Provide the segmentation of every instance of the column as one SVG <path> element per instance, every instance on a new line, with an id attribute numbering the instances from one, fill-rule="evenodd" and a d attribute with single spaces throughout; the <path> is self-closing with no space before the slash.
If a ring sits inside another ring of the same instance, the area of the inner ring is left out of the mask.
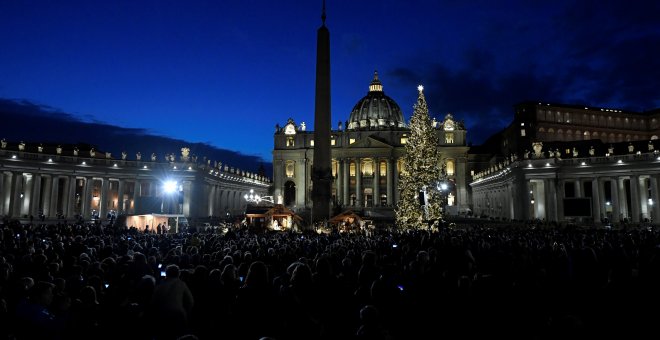
<path id="1" fill-rule="evenodd" d="M 343 202 L 344 206 L 349 206 L 350 204 L 350 159 L 346 158 L 342 161 L 343 167 Z"/>
<path id="2" fill-rule="evenodd" d="M 124 213 L 124 198 L 125 184 L 125 180 L 120 178 L 119 180 L 118 178 L 118 197 L 117 202 L 118 200 L 117 207 L 117 214 L 119 215 Z"/>
<path id="3" fill-rule="evenodd" d="M 32 192 L 34 180 L 34 174 L 25 174 L 24 176 L 25 178 L 24 187 L 22 191 L 23 197 L 21 206 L 19 214 L 22 215 L 27 215 L 31 214 L 31 212 Z"/>
<path id="4" fill-rule="evenodd" d="M 576 179 L 578 180 L 575 180 L 575 197 L 578 198 L 583 197 L 582 190 L 582 183 L 580 179 Z"/>
<path id="5" fill-rule="evenodd" d="M 5 205 L 6 197 L 4 189 L 4 184 L 5 176 L 3 171 L 0 171 L 0 216 L 6 215 L 5 214 L 4 207 Z"/>
<path id="6" fill-rule="evenodd" d="M 73 218 L 75 213 L 76 199 L 76 185 L 77 180 L 75 176 L 71 176 L 67 178 L 66 193 L 62 196 L 66 198 L 66 214 L 65 212 L 67 218 Z"/>
<path id="7" fill-rule="evenodd" d="M 134 181 L 133 200 L 133 206 L 132 213 L 135 214 L 137 210 L 137 198 L 140 197 L 141 197 L 141 187 L 140 180 L 135 179 L 137 180 Z"/>
<path id="8" fill-rule="evenodd" d="M 592 180 L 592 209 L 593 209 L 592 213 L 594 224 L 599 225 L 601 221 L 601 209 L 602 205 L 601 200 L 601 196 L 600 198 L 602 192 L 600 186 L 600 182 L 597 177 Z"/>
<path id="9" fill-rule="evenodd" d="M 598 200 L 599 206 L 601 210 L 601 214 L 603 217 L 607 217 L 607 207 L 606 202 L 605 184 L 605 180 L 599 178 L 598 180 L 599 196 Z M 602 209 L 606 209 L 604 212 Z"/>
<path id="10" fill-rule="evenodd" d="M 86 219 L 91 218 L 91 204 L 93 185 L 93 177 L 85 177 L 85 181 L 83 193 L 82 198 L 81 196 L 82 204 L 81 215 Z"/>
<path id="11" fill-rule="evenodd" d="M 651 207 L 651 218 L 656 225 L 660 220 L 660 203 L 658 185 L 658 175 L 650 175 L 650 181 L 652 200 L 653 203 Z"/>
<path id="12" fill-rule="evenodd" d="M 630 211 L 628 206 L 626 196 L 627 198 L 626 191 L 625 183 L 626 179 L 624 178 L 618 178 L 617 181 L 618 189 L 617 194 L 618 192 L 619 202 L 618 200 L 619 206 L 619 213 L 622 217 L 621 219 L 624 217 L 629 217 L 630 215 Z"/>
<path id="13" fill-rule="evenodd" d="M 336 169 L 336 174 L 334 179 L 335 181 L 335 199 L 336 203 L 341 201 L 343 196 L 341 193 L 343 180 L 342 177 L 342 164 L 343 160 L 339 159 L 335 159 Z"/>
<path id="14" fill-rule="evenodd" d="M 544 182 L 544 186 L 545 214 L 547 222 L 556 221 L 557 219 L 556 215 L 556 211 L 554 208 L 556 200 L 554 187 L 555 188 L 554 180 L 546 179 Z"/>
<path id="15" fill-rule="evenodd" d="M 50 180 L 51 184 L 50 189 L 50 198 L 48 216 L 53 217 L 57 216 L 58 211 L 57 210 L 58 206 L 59 190 L 59 176 L 53 175 Z"/>
<path id="16" fill-rule="evenodd" d="M 613 213 L 612 222 L 619 222 L 620 220 L 620 213 L 619 190 L 619 179 L 615 177 L 611 181 L 611 188 L 612 202 L 611 202 L 613 209 L 612 207 Z"/>
<path id="17" fill-rule="evenodd" d="M 33 174 L 33 182 L 31 198 L 30 203 L 30 214 L 37 218 L 38 218 L 40 209 L 41 208 L 40 204 L 41 198 L 41 185 L 42 179 L 40 174 Z"/>
<path id="18" fill-rule="evenodd" d="M 632 215 L 632 222 L 636 223 L 640 222 L 641 208 L 640 203 L 639 176 L 635 175 L 631 175 L 630 178 L 631 202 L 630 210 Z"/>
<path id="19" fill-rule="evenodd" d="M 108 178 L 103 178 L 102 181 L 101 195 L 100 199 L 99 208 L 99 218 L 104 220 L 107 215 L 108 210 L 107 208 L 109 199 L 108 195 L 109 196 L 108 192 L 110 179 Z"/>
<path id="20" fill-rule="evenodd" d="M 11 186 L 10 195 L 10 199 L 8 207 L 8 214 L 13 217 L 20 217 L 20 210 L 22 201 L 21 194 L 23 182 L 22 180 L 23 174 L 19 172 L 12 172 Z"/>
<path id="21" fill-rule="evenodd" d="M 375 164 L 376 166 L 374 170 L 373 192 L 373 207 L 380 206 L 380 189 L 379 191 L 380 183 L 380 161 L 377 157 L 375 160 Z"/>
<path id="22" fill-rule="evenodd" d="M 397 168 L 397 161 L 398 160 L 394 159 L 393 174 L 393 193 L 394 191 L 393 200 L 393 205 L 396 205 L 399 200 L 399 198 L 400 192 L 398 187 L 399 177 L 399 172 Z"/>
<path id="23" fill-rule="evenodd" d="M 43 185 L 43 201 L 42 208 L 44 216 L 51 216 L 51 201 L 52 197 L 51 195 L 52 191 L 53 179 L 54 176 L 50 175 L 46 175 L 44 179 L 42 179 Z"/>
<path id="24" fill-rule="evenodd" d="M 361 169 L 361 159 L 356 157 L 355 159 L 356 179 L 356 206 L 359 207 L 363 207 L 364 205 L 362 201 L 362 197 L 361 176 L 362 176 Z"/>
<path id="25" fill-rule="evenodd" d="M 564 213 L 564 209 L 565 187 L 565 180 L 559 180 L 557 189 L 555 190 L 557 199 L 556 201 L 557 219 L 558 222 L 564 221 L 565 218 Z"/>
<path id="26" fill-rule="evenodd" d="M 649 184 L 647 184 L 645 176 L 644 178 L 639 178 L 639 203 L 641 207 L 640 216 L 640 221 L 642 221 L 646 218 L 651 219 L 651 208 L 648 201 L 649 196 L 648 195 L 648 191 L 650 182 L 649 178 Z"/>
<path id="27" fill-rule="evenodd" d="M 392 158 L 388 158 L 387 160 L 386 177 L 386 187 L 387 201 L 387 205 L 391 207 L 393 204 L 394 195 L 393 180 L 393 163 Z"/>

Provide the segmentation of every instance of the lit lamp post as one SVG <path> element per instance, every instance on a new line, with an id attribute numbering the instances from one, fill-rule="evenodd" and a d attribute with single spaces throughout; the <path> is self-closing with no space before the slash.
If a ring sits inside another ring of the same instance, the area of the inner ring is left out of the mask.
<path id="1" fill-rule="evenodd" d="M 164 206 L 163 207 L 161 207 L 161 211 L 170 214 L 172 213 L 172 204 L 175 198 L 179 198 L 174 195 L 177 191 L 178 187 L 177 182 L 172 180 L 169 180 L 164 183 L 163 188 L 165 195 L 163 203 L 165 206 L 165 200 L 167 200 L 167 208 L 166 210 Z"/>
<path id="2" fill-rule="evenodd" d="M 250 188 L 250 194 L 245 194 L 244 196 L 245 200 L 249 203 L 256 203 L 257 205 L 262 201 L 271 203 L 271 204 L 275 203 L 272 196 L 259 196 L 258 194 L 254 194 L 254 190 Z"/>

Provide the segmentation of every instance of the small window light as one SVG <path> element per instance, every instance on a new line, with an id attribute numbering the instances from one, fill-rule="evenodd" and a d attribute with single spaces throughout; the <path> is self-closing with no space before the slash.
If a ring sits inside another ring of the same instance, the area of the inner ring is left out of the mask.
<path id="1" fill-rule="evenodd" d="M 581 165 L 584 166 L 586 165 L 586 162 L 582 161 L 584 162 L 581 162 Z"/>
<path id="2" fill-rule="evenodd" d="M 175 166 L 172 168 L 175 170 L 178 168 Z"/>
<path id="3" fill-rule="evenodd" d="M 147 169 L 147 165 L 145 165 L 144 164 L 143 169 Z"/>
<path id="4" fill-rule="evenodd" d="M 49 157 L 48 162 L 51 163 L 53 162 L 51 157 L 50 159 Z"/>
<path id="5" fill-rule="evenodd" d="M 18 157 L 16 155 L 11 155 L 13 156 L 10 158 L 15 159 Z"/>
<path id="6" fill-rule="evenodd" d="M 532 168 L 533 167 L 532 164 L 528 164 L 528 168 Z"/>
<path id="7" fill-rule="evenodd" d="M 622 164 L 623 163 L 622 160 L 619 159 L 617 162 L 617 164 Z"/>
<path id="8" fill-rule="evenodd" d="M 117 163 L 114 163 L 113 167 L 117 167 L 118 166 Z"/>
<path id="9" fill-rule="evenodd" d="M 189 165 L 188 170 L 192 170 L 192 167 L 190 166 Z"/>
<path id="10" fill-rule="evenodd" d="M 84 161 L 83 160 L 82 165 L 86 165 L 86 162 Z"/>
<path id="11" fill-rule="evenodd" d="M 546 166 L 550 166 L 550 163 L 546 163 Z"/>

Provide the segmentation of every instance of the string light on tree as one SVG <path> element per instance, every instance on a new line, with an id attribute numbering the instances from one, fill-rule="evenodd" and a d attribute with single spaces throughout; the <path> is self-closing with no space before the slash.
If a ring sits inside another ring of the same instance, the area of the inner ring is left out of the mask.
<path id="1" fill-rule="evenodd" d="M 418 85 L 418 97 L 409 126 L 411 132 L 405 147 L 406 152 L 403 158 L 403 168 L 399 185 L 400 197 L 395 213 L 397 226 L 403 228 L 427 228 L 429 221 L 441 219 L 442 196 L 437 183 L 444 180 L 444 173 L 441 164 L 438 149 L 439 142 L 434 130 L 423 91 L 425 87 Z"/>

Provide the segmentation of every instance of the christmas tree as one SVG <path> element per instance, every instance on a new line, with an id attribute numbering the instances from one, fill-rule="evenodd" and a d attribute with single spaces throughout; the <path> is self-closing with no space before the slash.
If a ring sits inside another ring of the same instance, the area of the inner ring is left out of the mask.
<path id="1" fill-rule="evenodd" d="M 418 89 L 419 93 L 409 125 L 411 131 L 405 146 L 406 153 L 403 159 L 403 167 L 399 183 L 400 198 L 395 212 L 397 226 L 403 228 L 428 228 L 428 221 L 440 219 L 441 215 L 442 198 L 438 189 L 438 183 L 442 180 L 443 172 L 440 163 L 440 155 L 437 149 L 439 142 L 431 121 L 426 101 L 423 92 L 423 86 L 419 85 Z"/>

